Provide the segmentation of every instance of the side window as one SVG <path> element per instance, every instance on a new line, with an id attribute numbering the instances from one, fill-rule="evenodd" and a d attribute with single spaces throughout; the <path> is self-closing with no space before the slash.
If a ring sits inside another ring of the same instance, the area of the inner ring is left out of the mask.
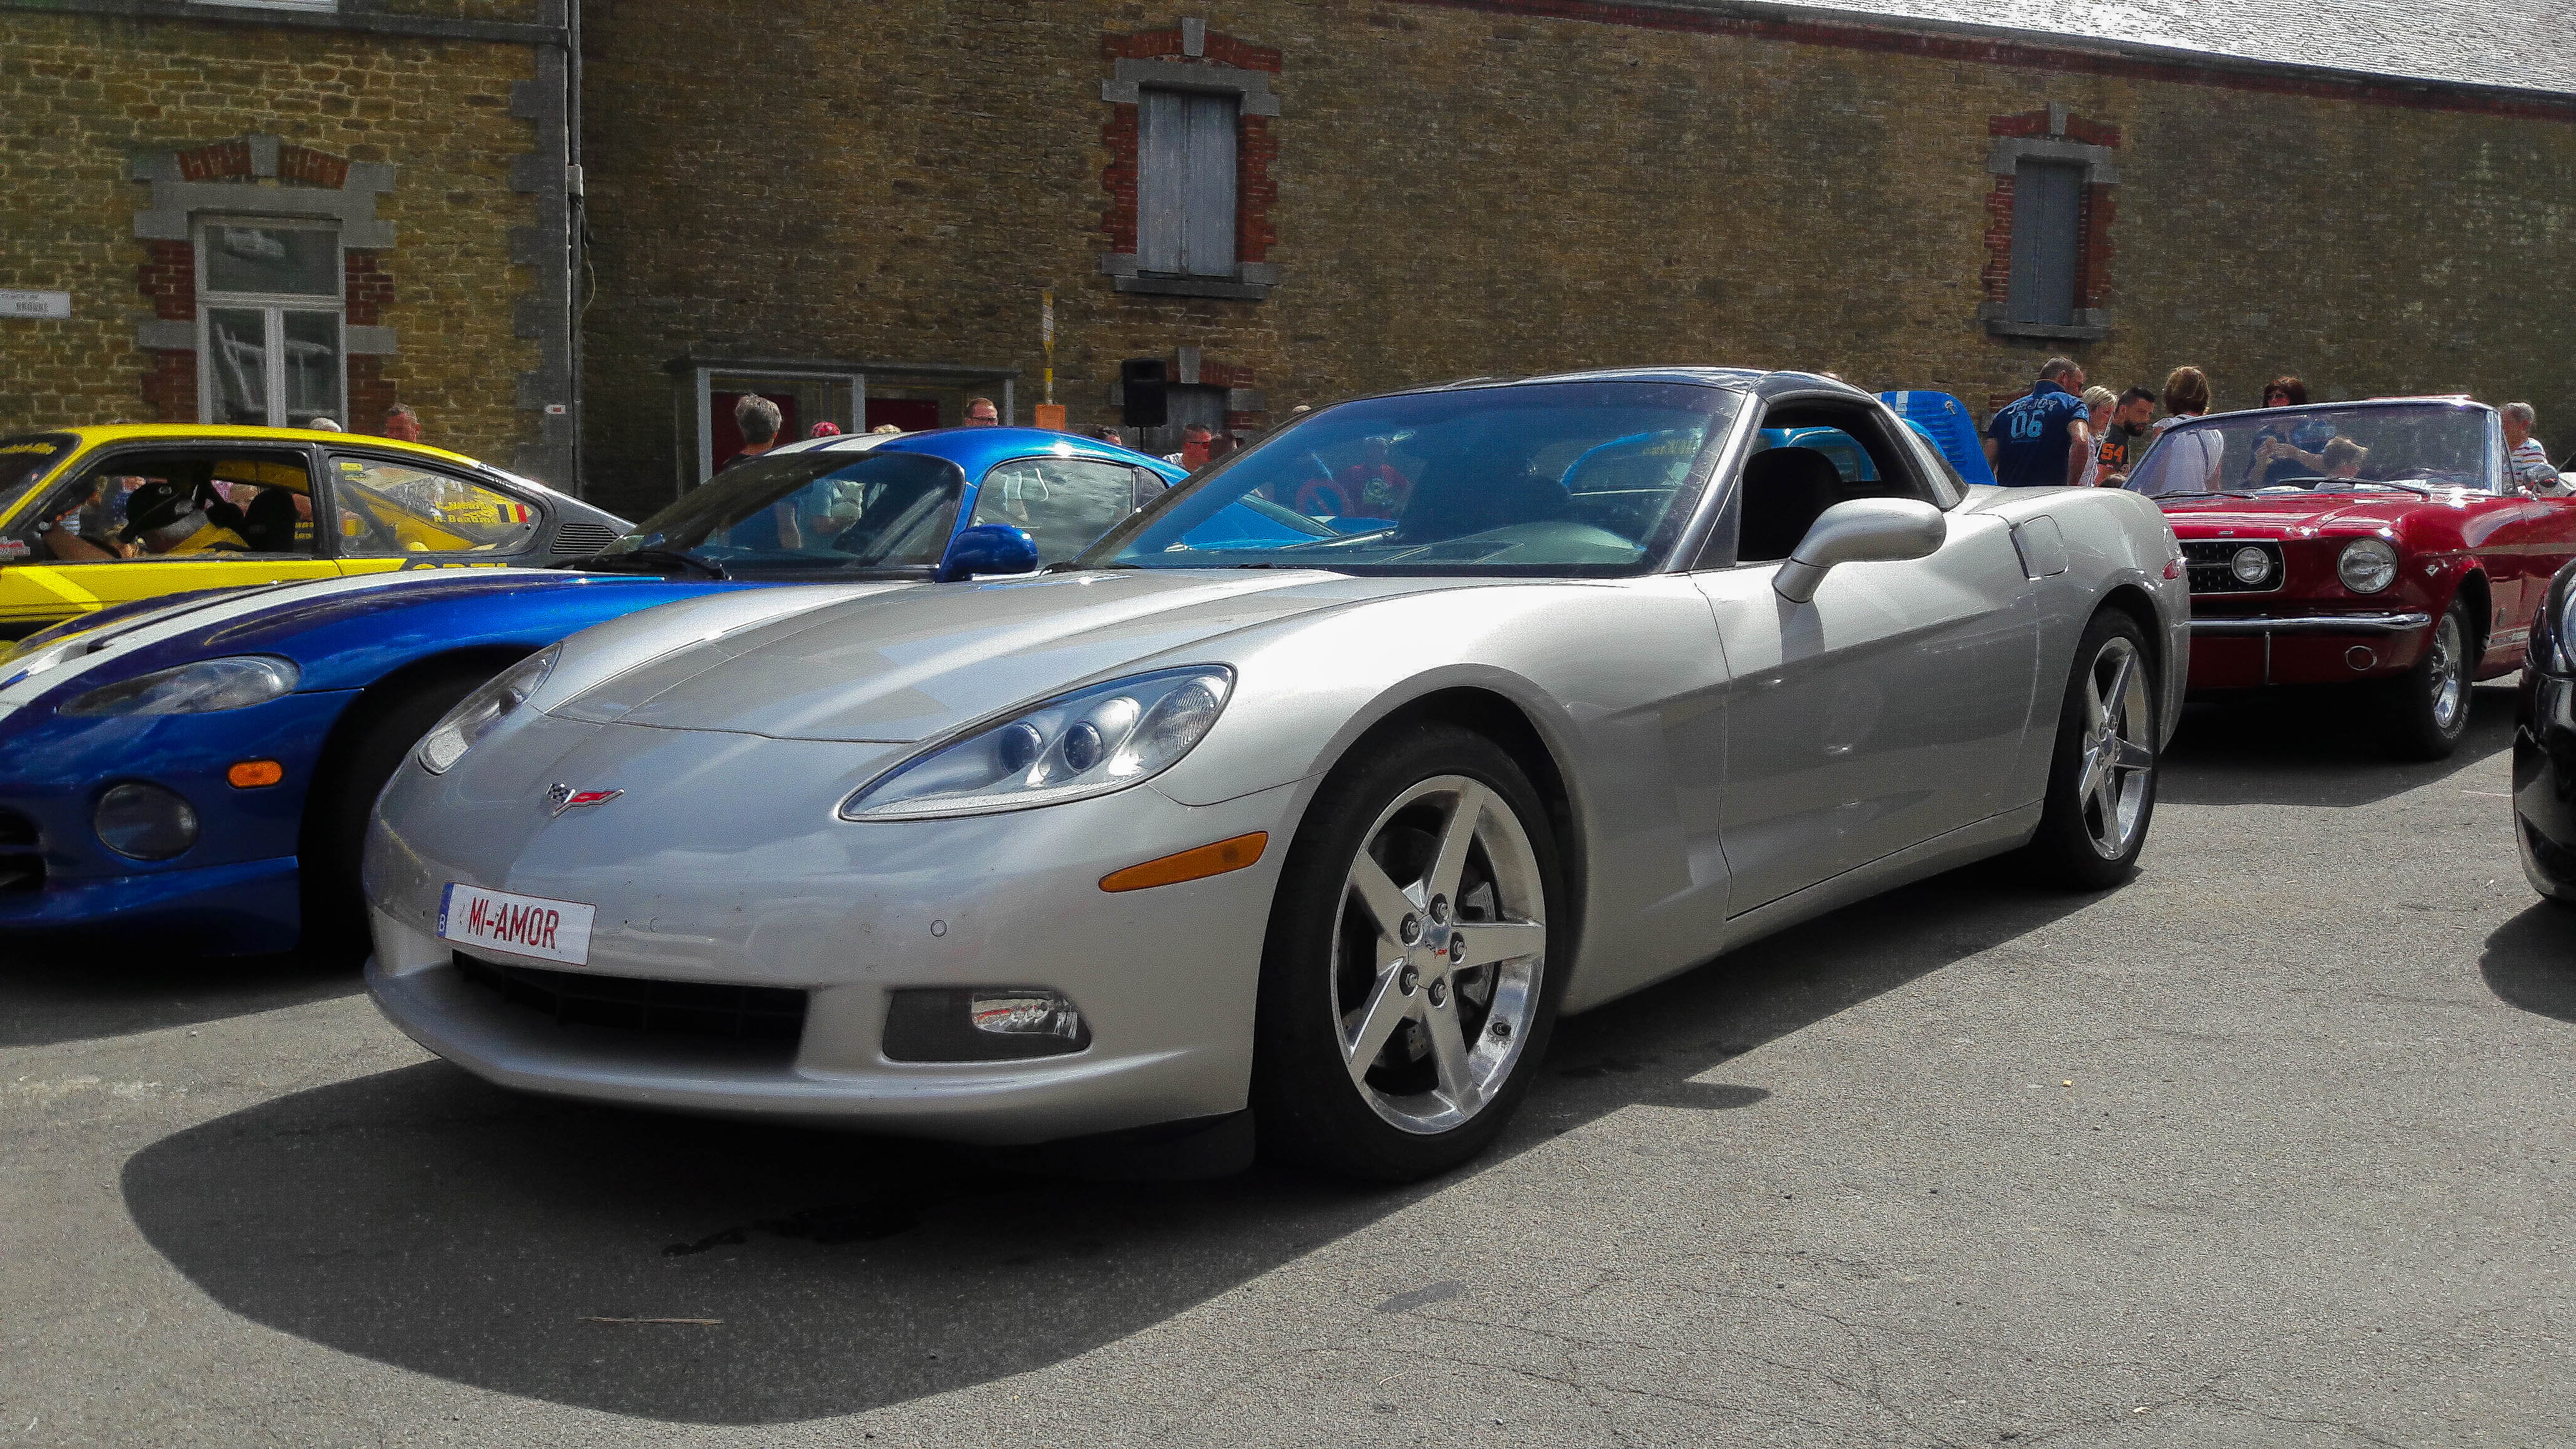
<path id="1" fill-rule="evenodd" d="M 381 458 L 335 455 L 332 460 L 332 486 L 344 557 L 385 557 L 416 553 L 514 553 L 525 547 L 541 527 L 542 515 L 535 505 L 465 477 Z"/>
<path id="2" fill-rule="evenodd" d="M 1008 524 L 1026 530 L 1037 543 L 1042 566 L 1072 559 L 1133 510 L 1138 483 L 1128 466 L 1082 459 L 1032 458 L 1004 463 L 989 471 L 977 493 L 973 524 Z"/>
<path id="3" fill-rule="evenodd" d="M 1753 454 L 1741 473 L 1736 558 L 1739 564 L 1773 563 L 1788 557 L 1818 516 L 1836 503 L 1858 498 L 1905 497 L 1941 504 L 1947 502 L 1920 480 L 1921 464 L 1870 411 L 1843 404 L 1793 403 L 1772 409 L 1765 417 L 1765 437 L 1773 444 Z"/>
<path id="4" fill-rule="evenodd" d="M 38 562 L 90 562 L 212 554 L 312 556 L 315 551 L 309 470 L 300 452 L 246 454 L 206 451 L 126 451 L 89 464 L 53 488 L 10 534 L 0 556 Z"/>
<path id="5" fill-rule="evenodd" d="M 2016 167 L 2010 247 L 2011 268 L 2007 304 L 2011 323 L 2065 327 L 2075 322 L 2082 185 L 2086 169 L 2079 164 L 2023 158 Z"/>

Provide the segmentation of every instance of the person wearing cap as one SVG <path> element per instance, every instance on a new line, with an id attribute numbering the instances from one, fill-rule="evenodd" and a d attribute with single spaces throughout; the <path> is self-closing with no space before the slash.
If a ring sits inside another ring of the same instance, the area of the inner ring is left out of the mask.
<path id="1" fill-rule="evenodd" d="M 821 421 L 812 425 L 807 435 L 809 440 L 842 436 L 844 431 L 837 425 L 828 421 Z"/>
<path id="2" fill-rule="evenodd" d="M 232 529 L 212 520 L 192 489 L 175 481 L 155 480 L 135 490 L 128 498 L 128 521 L 121 536 L 135 543 L 143 554 L 158 557 L 213 552 L 251 552 L 248 543 Z"/>

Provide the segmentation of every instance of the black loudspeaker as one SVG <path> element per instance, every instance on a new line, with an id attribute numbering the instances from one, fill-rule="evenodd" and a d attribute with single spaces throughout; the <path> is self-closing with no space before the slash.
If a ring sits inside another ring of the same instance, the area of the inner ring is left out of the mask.
<path id="1" fill-rule="evenodd" d="M 1119 365 L 1123 399 L 1121 421 L 1126 427 L 1137 428 L 1161 427 L 1167 423 L 1167 364 L 1160 358 L 1126 359 Z"/>

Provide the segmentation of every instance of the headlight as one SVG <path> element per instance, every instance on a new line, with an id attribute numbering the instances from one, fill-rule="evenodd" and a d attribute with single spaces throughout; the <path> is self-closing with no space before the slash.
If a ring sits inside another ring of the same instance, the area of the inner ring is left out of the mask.
<path id="1" fill-rule="evenodd" d="M 2397 552 L 2393 546 L 2380 538 L 2355 539 L 2345 546 L 2338 559 L 2337 572 L 2345 587 L 2356 594 L 2371 594 L 2385 589 L 2395 580 L 2398 570 Z"/>
<path id="2" fill-rule="evenodd" d="M 140 860 L 163 860 L 182 854 L 194 844 L 199 834 L 199 818 L 187 801 L 172 791 L 153 784 L 129 783 L 110 788 L 100 799 L 93 814 L 93 828 L 104 845 L 120 854 Z"/>
<path id="3" fill-rule="evenodd" d="M 267 702 L 292 692 L 301 674 L 292 661 L 266 656 L 240 656 L 204 660 L 132 678 L 83 693 L 61 707 L 61 713 L 78 716 L 194 714 L 239 709 Z"/>
<path id="4" fill-rule="evenodd" d="M 2260 584 L 2268 575 L 2271 568 L 2270 556 L 2265 550 L 2251 545 L 2238 549 L 2230 560 L 2230 571 L 2236 579 L 2248 585 Z"/>
<path id="5" fill-rule="evenodd" d="M 1023 809 L 1104 794 L 1142 782 L 1175 764 L 1209 731 L 1231 691 L 1232 670 L 1211 664 L 1163 671 L 1077 690 L 913 759 L 853 794 L 838 810 L 841 818 L 855 821 L 951 817 Z"/>
<path id="6" fill-rule="evenodd" d="M 424 736 L 416 752 L 417 761 L 432 774 L 443 774 L 467 751 L 540 688 L 562 652 L 559 643 L 528 657 L 466 696 Z"/>

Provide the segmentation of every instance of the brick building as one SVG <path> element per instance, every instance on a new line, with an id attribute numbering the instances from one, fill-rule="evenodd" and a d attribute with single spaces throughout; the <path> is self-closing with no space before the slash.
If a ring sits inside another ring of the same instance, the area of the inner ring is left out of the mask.
<path id="1" fill-rule="evenodd" d="M 320 415 L 371 432 L 397 399 L 420 410 L 432 441 L 557 480 L 571 479 L 573 430 L 566 206 L 567 32 L 561 0 L 395 0 L 384 5 L 290 0 L 252 7 L 179 0 L 47 0 L 0 8 L 0 295 L 0 429 L 123 419 L 299 423 Z"/>
<path id="2" fill-rule="evenodd" d="M 1814 366 L 1880 387 L 1939 387 L 1985 408 L 2062 350 L 2107 382 L 2154 381 L 2185 360 L 2210 370 L 2224 406 L 2253 403 L 2261 379 L 2296 370 L 2324 397 L 2441 390 L 2534 400 L 2552 445 L 2576 444 L 2576 353 L 2562 341 L 2576 295 L 2576 69 L 2542 1 L 2409 0 L 2402 27 L 2374 0 L 2244 0 L 2200 33 L 2043 34 L 1965 24 L 1966 0 L 1210 0 L 893 0 L 859 17 L 826 0 L 587 0 L 307 0 L 263 10 L 179 0 L 0 0 L 0 173 L 24 204 L 0 221 L 0 288 L 70 290 L 70 319 L 0 321 L 0 425 L 215 407 L 214 316 L 266 305 L 279 343 L 298 299 L 198 292 L 235 216 L 269 217 L 249 245 L 296 244 L 290 223 L 337 231 L 347 404 L 361 422 L 387 389 L 431 413 L 433 438 L 569 480 L 634 514 L 665 503 L 732 447 L 729 401 L 758 390 L 805 426 L 949 423 L 980 393 L 1024 421 L 1043 388 L 1040 294 L 1054 294 L 1056 394 L 1076 426 L 1110 420 L 1120 359 L 1165 359 L 1177 417 L 1262 427 L 1296 405 L 1430 378 L 1656 360 Z"/>
<path id="3" fill-rule="evenodd" d="M 837 422 L 951 420 L 965 394 L 988 392 L 1027 417 L 1040 376 L 1039 292 L 1055 293 L 1057 393 L 1076 425 L 1107 420 L 1120 358 L 1167 358 L 1188 414 L 1259 427 L 1294 404 L 1432 378 L 1660 359 L 1810 366 L 1883 387 L 1936 386 L 1985 407 L 2065 349 L 2107 382 L 2151 381 L 2184 360 L 2211 371 L 2224 406 L 2253 403 L 2261 378 L 2296 370 L 2323 396 L 2454 390 L 2534 399 L 2575 444 L 2576 74 L 2553 41 L 2528 75 L 2498 46 L 2510 6 L 2350 39 L 2349 52 L 2407 77 L 2285 63 L 2333 51 L 2331 13 L 2282 11 L 2277 60 L 2090 37 L 2001 32 L 1911 17 L 1724 3 L 1609 4 L 1570 0 L 1235 0 L 1173 8 L 1141 0 L 969 0 L 899 6 L 907 23 L 853 24 L 838 5 L 789 0 L 733 11 L 663 0 L 593 0 L 589 24 L 589 200 L 598 293 L 587 323 L 590 484 L 633 510 L 667 499 L 726 446 L 724 403 L 751 388 Z"/>

